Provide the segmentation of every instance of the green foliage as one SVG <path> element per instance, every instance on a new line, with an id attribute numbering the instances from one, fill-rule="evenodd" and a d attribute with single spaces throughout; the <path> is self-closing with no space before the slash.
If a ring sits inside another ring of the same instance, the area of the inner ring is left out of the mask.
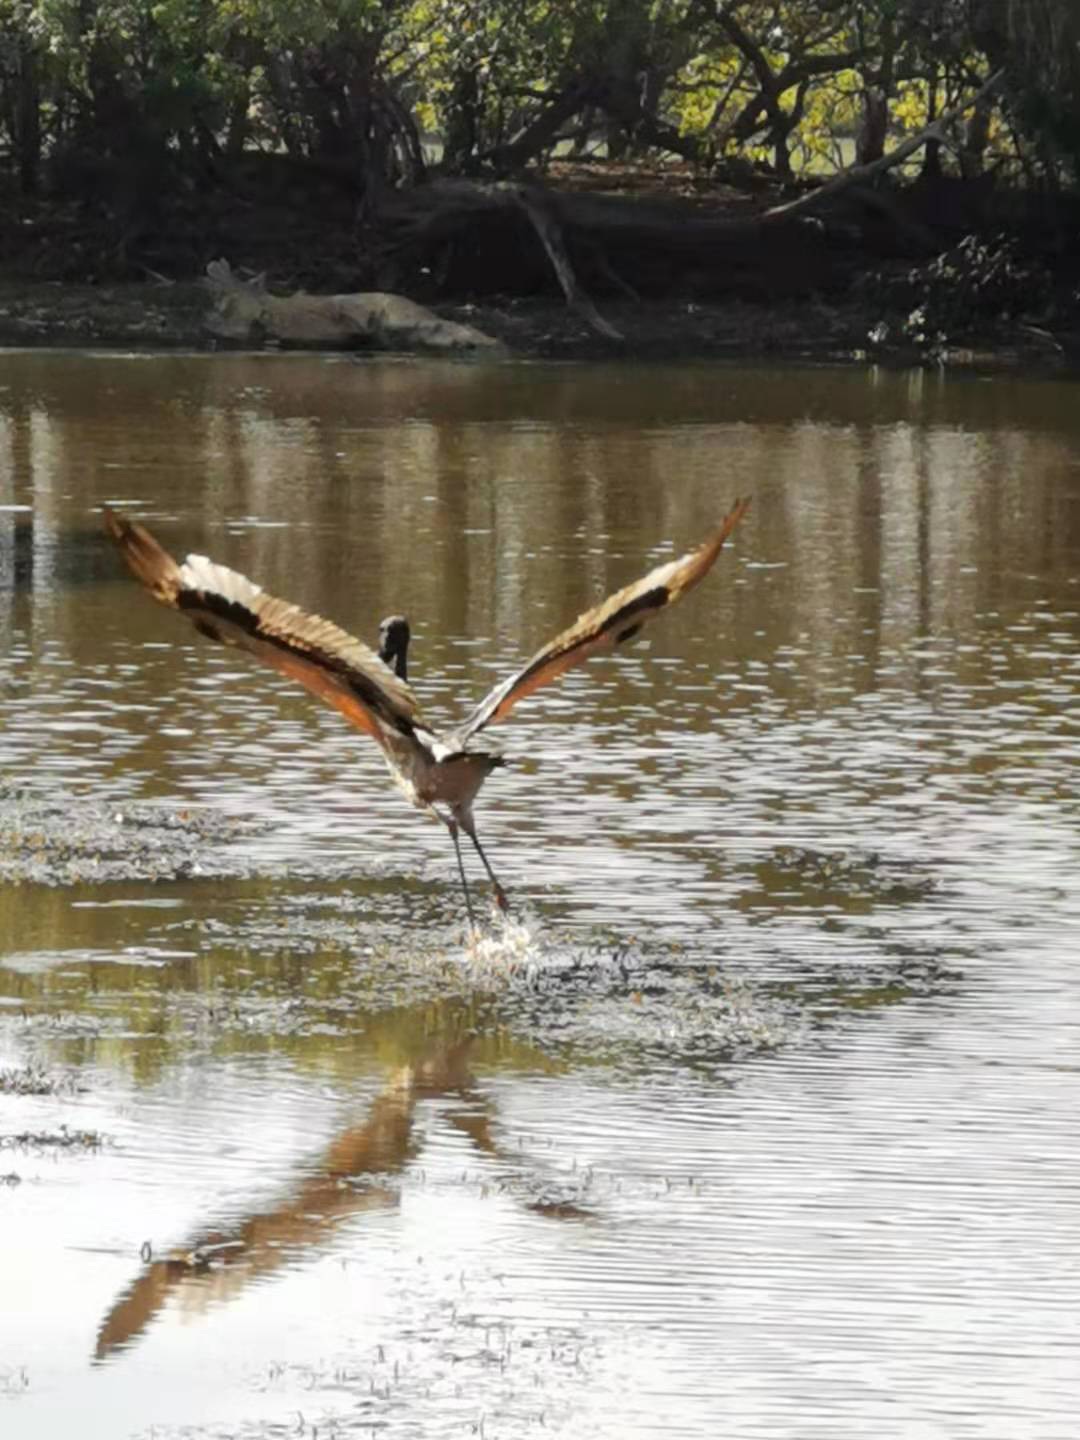
<path id="1" fill-rule="evenodd" d="M 693 0 L 150 0 L 0 0 L 0 169 L 20 157 L 24 172 L 77 150 L 122 156 L 134 146 L 153 147 L 177 175 L 245 147 L 343 160 L 363 187 L 365 177 L 393 182 L 418 172 L 420 129 L 450 170 L 541 164 L 562 149 L 675 153 L 704 168 L 725 157 L 822 175 L 851 160 L 869 92 L 884 97 L 892 141 L 919 129 L 998 64 L 1009 68 L 1012 129 L 992 126 L 990 145 L 1002 150 L 1020 132 L 1020 162 L 1043 173 L 1070 157 L 1080 172 L 1080 17 L 1070 0 L 755 0 L 710 5 Z"/>
<path id="2" fill-rule="evenodd" d="M 955 246 L 925 264 L 877 282 L 877 298 L 884 308 L 901 316 L 895 327 L 882 320 L 875 338 L 884 340 L 893 328 L 901 338 L 931 357 L 939 354 L 951 340 L 986 331 L 1024 316 L 1037 318 L 1051 301 L 1051 278 L 1043 266 L 1020 256 L 1015 241 L 1001 235 L 985 240 L 969 234 Z"/>

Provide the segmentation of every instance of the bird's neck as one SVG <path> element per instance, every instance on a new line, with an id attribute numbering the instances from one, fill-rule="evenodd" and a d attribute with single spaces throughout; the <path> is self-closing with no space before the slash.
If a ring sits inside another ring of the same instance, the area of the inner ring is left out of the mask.
<path id="1" fill-rule="evenodd" d="M 385 664 L 392 667 L 395 673 L 400 680 L 407 683 L 407 644 L 396 642 L 392 644 L 385 644 L 380 648 L 379 657 Z"/>

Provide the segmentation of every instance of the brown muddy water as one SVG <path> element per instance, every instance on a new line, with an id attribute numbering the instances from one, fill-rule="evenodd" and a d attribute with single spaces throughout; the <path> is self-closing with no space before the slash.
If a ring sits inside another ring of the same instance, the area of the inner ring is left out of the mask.
<path id="1" fill-rule="evenodd" d="M 823 370 L 448 364 L 274 356 L 106 356 L 0 354 L 0 1432 L 17 1440 L 237 1436 L 1072 1437 L 1080 1402 L 1080 393 L 1075 384 Z M 371 743 L 272 674 L 208 643 L 138 590 L 105 546 L 96 507 L 129 504 L 175 549 L 204 551 L 368 638 L 388 612 L 412 617 L 416 690 L 436 719 L 450 718 L 587 604 L 700 538 L 740 492 L 755 506 L 709 580 L 637 643 L 533 697 L 498 734 L 513 762 L 486 784 L 477 818 L 515 912 L 470 948 L 448 838 L 393 791 Z"/>

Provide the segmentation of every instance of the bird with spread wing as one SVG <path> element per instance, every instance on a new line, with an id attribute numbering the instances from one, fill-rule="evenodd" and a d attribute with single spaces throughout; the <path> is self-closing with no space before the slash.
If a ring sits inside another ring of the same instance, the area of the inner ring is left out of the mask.
<path id="1" fill-rule="evenodd" d="M 201 635 L 247 651 L 331 705 L 379 744 L 394 780 L 414 806 L 446 824 L 453 840 L 470 923 L 475 919 L 459 841 L 459 828 L 470 836 L 503 910 L 507 900 L 477 836 L 472 805 L 487 776 L 505 761 L 481 738 L 483 730 L 506 719 L 518 702 L 592 656 L 613 650 L 705 577 L 750 503 L 739 499 L 710 538 L 683 557 L 662 564 L 586 612 L 485 697 L 456 729 L 438 733 L 427 725 L 407 680 L 408 622 L 398 615 L 382 621 L 378 653 L 331 622 L 271 595 L 240 573 L 194 553 L 179 564 L 144 527 L 105 505 L 105 526 L 132 572 L 158 601 L 186 614 Z"/>

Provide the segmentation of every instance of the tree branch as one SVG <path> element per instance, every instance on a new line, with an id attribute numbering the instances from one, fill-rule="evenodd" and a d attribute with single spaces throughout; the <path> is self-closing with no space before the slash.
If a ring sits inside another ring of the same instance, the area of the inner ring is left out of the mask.
<path id="1" fill-rule="evenodd" d="M 608 340 L 622 341 L 623 337 L 619 331 L 601 316 L 590 298 L 579 285 L 563 241 L 561 227 L 552 211 L 551 201 L 535 187 L 522 185 L 505 189 L 529 219 L 554 269 L 568 305 L 580 315 L 592 329 Z"/>
<path id="2" fill-rule="evenodd" d="M 718 23 L 729 39 L 750 63 L 756 75 L 763 94 L 771 95 L 775 92 L 776 76 L 763 51 L 733 15 L 727 11 L 722 11 L 717 17 Z"/>
<path id="3" fill-rule="evenodd" d="M 762 219 L 768 222 L 813 210 L 822 202 L 854 185 L 863 184 L 899 164 L 931 141 L 943 140 L 947 126 L 975 103 L 994 89 L 1003 77 L 1004 71 L 998 70 L 988 78 L 975 94 L 946 112 L 917 134 L 911 137 L 877 160 L 866 164 L 851 166 L 817 189 L 788 203 L 773 207 L 763 214 Z"/>
<path id="4" fill-rule="evenodd" d="M 517 169 L 548 147 L 566 122 L 579 112 L 586 98 L 580 83 L 571 81 L 564 89 L 550 93 L 548 107 L 530 121 L 513 140 L 493 148 L 482 157 L 498 169 L 505 171 Z"/>

